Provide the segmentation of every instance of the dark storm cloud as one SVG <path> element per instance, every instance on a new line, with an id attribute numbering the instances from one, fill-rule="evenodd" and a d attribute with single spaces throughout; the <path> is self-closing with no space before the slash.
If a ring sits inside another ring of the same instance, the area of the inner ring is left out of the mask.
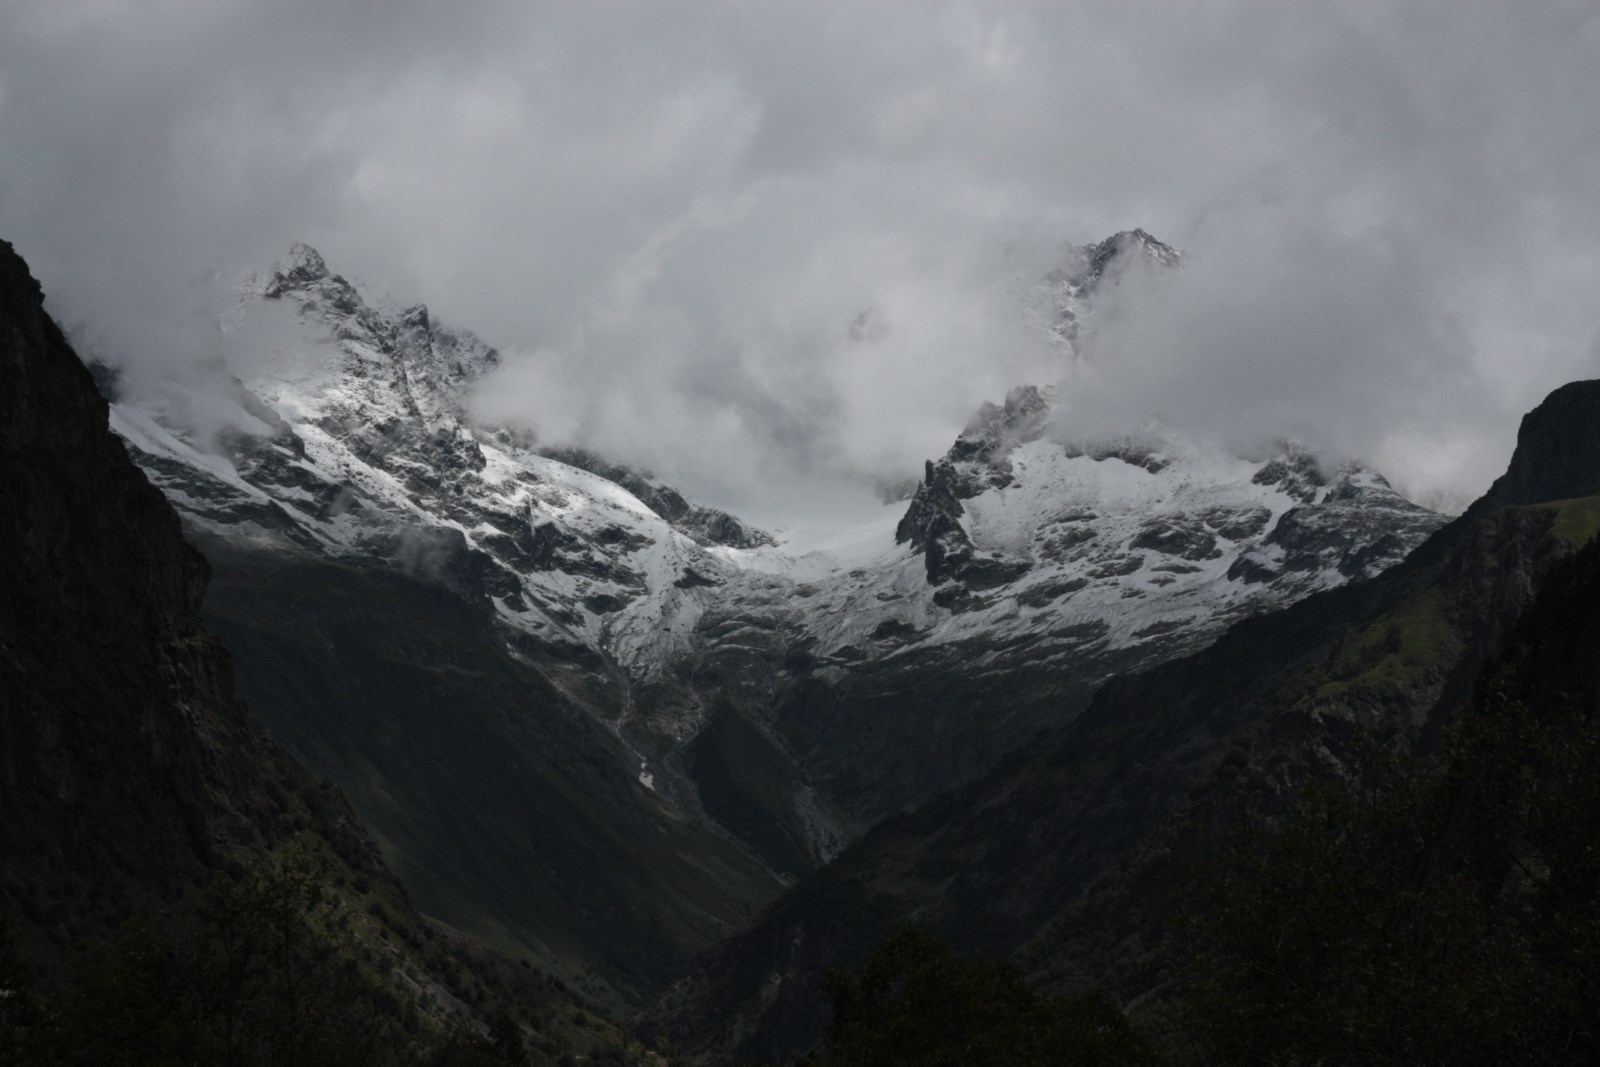
<path id="1" fill-rule="evenodd" d="M 23 0 L 0 11 L 0 228 L 42 273 L 56 310 L 117 351 L 149 389 L 219 354 L 215 319 L 230 272 L 269 261 L 295 239 L 316 243 L 337 269 L 476 329 L 514 353 L 488 409 L 641 460 L 728 504 L 772 507 L 776 487 L 810 505 L 840 477 L 911 472 L 943 448 L 977 402 L 1019 382 L 1064 376 L 1067 419 L 1106 428 L 1150 416 L 1238 439 L 1294 433 L 1337 453 L 1365 455 L 1415 489 L 1479 489 L 1505 458 L 1518 413 L 1561 380 L 1594 374 L 1600 323 L 1600 106 L 1593 101 L 1600 32 L 1591 4 L 1481 0 L 1402 4 L 1156 3 L 740 3 L 94 2 Z M 1117 294 L 1129 310 L 1098 327 L 1091 360 L 1073 372 L 1016 321 L 1009 283 L 1042 270 L 1061 239 L 1087 241 L 1138 224 L 1185 248 L 1189 267 L 1157 293 L 1134 277 Z M 850 324 L 870 308 L 871 335 L 852 340 Z"/>

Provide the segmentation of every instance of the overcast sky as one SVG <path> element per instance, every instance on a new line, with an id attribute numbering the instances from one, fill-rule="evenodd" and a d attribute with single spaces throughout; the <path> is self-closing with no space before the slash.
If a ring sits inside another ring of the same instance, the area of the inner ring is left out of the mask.
<path id="1" fill-rule="evenodd" d="M 0 7 L 0 227 L 46 284 L 55 313 L 100 339 L 151 383 L 215 352 L 216 293 L 202 283 L 211 269 L 267 264 L 297 239 L 317 245 L 336 271 L 479 333 L 511 354 L 490 411 L 652 466 L 699 497 L 764 516 L 816 505 L 848 478 L 912 474 L 945 448 L 979 401 L 1070 370 L 1010 313 L 1006 281 L 1043 270 L 1056 247 L 1140 225 L 1188 253 L 1188 267 L 1159 293 L 1128 285 L 1122 313 L 1064 387 L 1067 418 L 1095 433 L 1149 417 L 1239 442 L 1291 434 L 1337 455 L 1366 457 L 1412 492 L 1476 493 L 1505 465 L 1519 415 L 1558 383 L 1600 374 L 1600 11 L 1593 2 L 1184 3 L 430 2 L 423 0 L 11 0 Z M 872 307 L 885 327 L 876 343 L 851 343 L 849 323 Z"/>

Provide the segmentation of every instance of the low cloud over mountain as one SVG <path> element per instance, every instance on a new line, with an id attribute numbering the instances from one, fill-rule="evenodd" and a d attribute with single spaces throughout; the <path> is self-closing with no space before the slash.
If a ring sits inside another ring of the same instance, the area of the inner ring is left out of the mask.
<path id="1" fill-rule="evenodd" d="M 1471 493 L 1486 484 L 1522 410 L 1556 383 L 1595 371 L 1600 115 L 1592 91 L 1600 24 L 1584 4 L 1329 5 L 1291 13 L 1261 1 L 1193 5 L 476 5 L 469 14 L 419 2 L 131 4 L 24 2 L 0 13 L 0 226 L 36 264 L 58 313 L 127 367 L 129 387 L 154 389 L 230 352 L 214 327 L 238 270 L 267 264 L 295 238 L 310 240 L 356 275 L 478 328 L 508 356 L 492 397 L 498 412 L 656 468 L 697 497 L 753 515 L 815 509 L 849 483 L 864 500 L 874 479 L 910 475 L 942 449 L 978 397 L 1067 376 L 1064 402 L 1077 419 L 1123 421 L 1148 414 L 1224 437 L 1300 433 L 1321 449 L 1370 458 L 1413 492 Z M 1184 250 L 1188 266 L 1141 315 L 1102 325 L 1098 348 L 1077 366 L 1011 315 L 1011 290 L 1054 266 L 1063 240 L 1082 242 L 1137 224 Z"/>

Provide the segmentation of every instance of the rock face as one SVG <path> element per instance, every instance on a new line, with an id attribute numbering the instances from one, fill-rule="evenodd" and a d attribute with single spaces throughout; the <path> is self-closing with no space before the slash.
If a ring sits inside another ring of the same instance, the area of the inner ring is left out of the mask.
<path id="1" fill-rule="evenodd" d="M 784 894 L 754 927 L 706 954 L 666 1000 L 660 1017 L 680 1049 L 714 1057 L 784 1060 L 814 1045 L 825 1025 L 814 981 L 826 966 L 853 966 L 870 946 L 908 916 L 970 953 L 1015 955 L 1039 981 L 1068 985 L 1088 979 L 1130 1000 L 1157 985 L 1164 917 L 1187 866 L 1214 845 L 1209 820 L 1241 795 L 1267 806 L 1313 771 L 1338 770 L 1361 735 L 1426 753 L 1444 720 L 1472 694 L 1475 678 L 1498 654 L 1553 563 L 1600 531 L 1600 497 L 1567 498 L 1591 476 L 1571 467 L 1573 476 L 1538 483 L 1558 500 L 1539 501 L 1525 479 L 1510 508 L 1490 496 L 1379 576 L 1315 593 L 1284 609 L 1243 619 L 1204 651 L 1109 681 L 1075 721 L 1043 734 L 974 783 L 879 825 L 832 863 Z M 1600 426 L 1576 398 L 1596 396 L 1595 383 L 1579 383 L 1554 393 L 1527 421 L 1509 474 L 1556 469 L 1600 445 Z M 1297 465 L 1281 459 L 1265 480 L 1281 485 Z"/>
<path id="2" fill-rule="evenodd" d="M 105 934 L 140 902 L 163 901 L 162 915 L 145 917 L 156 927 L 182 911 L 196 886 L 254 863 L 292 839 L 335 880 L 361 880 L 399 921 L 418 921 L 343 797 L 325 782 L 314 779 L 267 739 L 235 694 L 230 652 L 199 623 L 211 568 L 182 535 L 178 516 L 108 428 L 108 410 L 88 372 L 43 309 L 40 289 L 8 243 L 0 245 L 0 504 L 0 744 L 0 789 L 6 812 L 0 823 L 0 908 L 20 917 L 43 955 L 77 937 Z M 399 954 L 422 975 L 430 966 L 405 949 Z"/>
<path id="3" fill-rule="evenodd" d="M 1585 497 L 1600 491 L 1600 437 L 1575 433 L 1574 427 L 1600 425 L 1600 380 L 1576 381 L 1557 389 L 1521 421 L 1513 463 L 1473 508 L 1476 513 L 1513 505 Z"/>
<path id="4" fill-rule="evenodd" d="M 935 585 L 964 570 L 972 562 L 972 541 L 959 521 L 965 510 L 961 506 L 962 488 L 952 466 L 946 462 L 935 463 L 931 460 L 926 463 L 925 475 L 911 499 L 909 508 L 895 529 L 895 543 L 909 543 L 912 549 L 924 555 L 929 582 Z"/>
<path id="5" fill-rule="evenodd" d="M 182 539 L 177 515 L 107 430 L 107 409 L 88 372 L 43 310 L 40 290 L 10 246 L 0 243 L 0 508 L 0 605 L 0 775 L 8 814 L 0 823 L 0 851 L 9 866 L 59 877 L 84 875 L 103 885 L 116 875 L 176 880 L 212 865 L 230 845 L 256 843 L 273 807 L 264 792 L 275 755 L 255 731 L 232 694 L 228 656 L 200 627 L 200 607 L 209 572 L 206 561 Z"/>

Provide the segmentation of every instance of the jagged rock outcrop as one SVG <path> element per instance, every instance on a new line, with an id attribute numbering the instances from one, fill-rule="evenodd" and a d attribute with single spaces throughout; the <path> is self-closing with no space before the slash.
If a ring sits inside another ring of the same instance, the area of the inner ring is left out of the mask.
<path id="1" fill-rule="evenodd" d="M 947 454 L 952 461 L 965 461 L 985 464 L 994 471 L 981 488 L 1003 488 L 1010 483 L 1001 476 L 1007 474 L 1006 455 L 1015 446 L 1042 437 L 1053 412 L 1054 390 L 1022 385 L 1011 390 L 1000 406 L 985 401 Z M 974 486 L 967 495 L 974 495 L 980 487 Z"/>
<path id="2" fill-rule="evenodd" d="M 930 461 L 926 462 L 925 475 L 911 499 L 908 508 L 895 530 L 895 543 L 909 544 L 913 550 L 924 554 L 929 583 L 936 585 L 960 570 L 972 557 L 972 542 L 959 520 L 963 512 L 961 503 L 964 487 L 950 461 Z"/>
<path id="3" fill-rule="evenodd" d="M 1521 420 L 1512 464 L 1467 514 L 1477 514 L 1508 506 L 1588 496 L 1600 491 L 1600 436 L 1573 433 L 1573 427 L 1600 425 L 1600 380 L 1575 381 L 1556 390 Z"/>
<path id="4" fill-rule="evenodd" d="M 1015 446 L 1041 437 L 1052 412 L 1051 392 L 1030 385 L 1011 390 L 1001 406 L 985 401 L 944 458 L 926 463 L 925 473 L 895 531 L 895 541 L 924 554 L 929 582 L 935 586 L 956 575 L 992 587 L 1018 576 L 1028 568 L 1019 561 L 1003 561 L 986 554 L 976 559 L 975 545 L 960 521 L 963 511 L 960 501 L 992 489 L 1004 489 L 1015 480 L 1008 455 Z"/>

